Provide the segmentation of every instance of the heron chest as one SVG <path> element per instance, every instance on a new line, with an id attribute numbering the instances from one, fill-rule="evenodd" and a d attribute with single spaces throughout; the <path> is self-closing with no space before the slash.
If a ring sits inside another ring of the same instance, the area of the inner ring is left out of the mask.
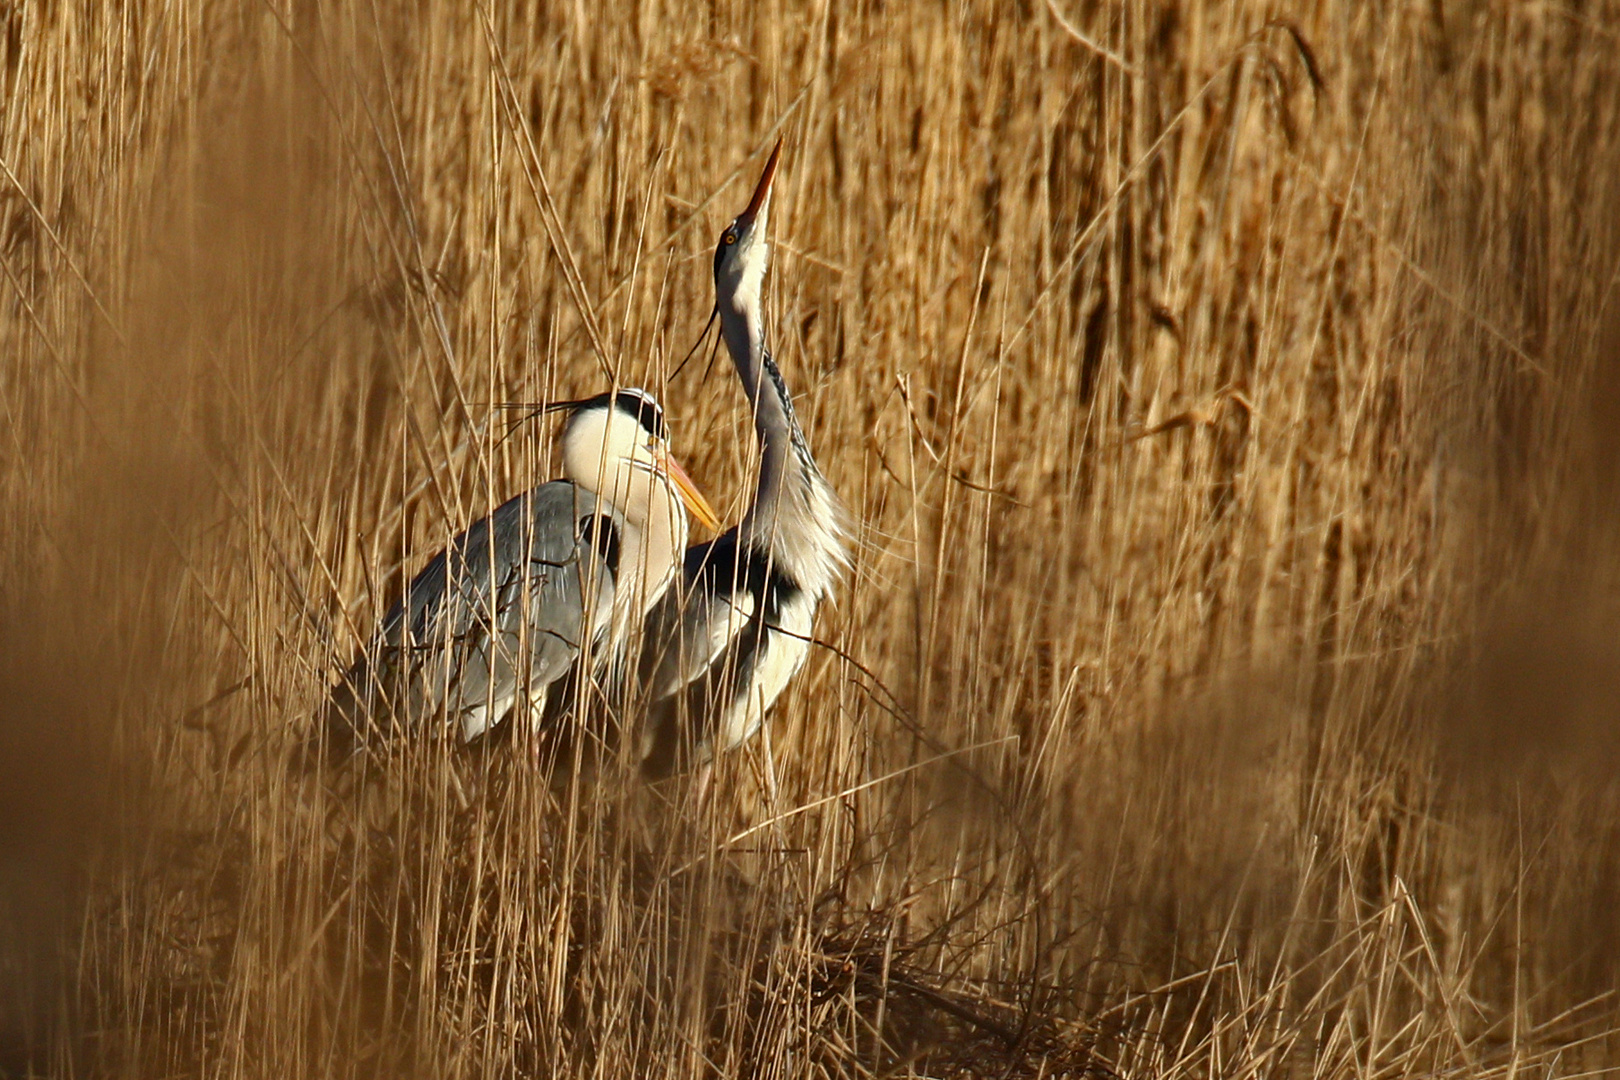
<path id="1" fill-rule="evenodd" d="M 773 617 L 766 622 L 762 638 L 750 669 L 738 688 L 738 693 L 723 717 L 716 737 L 717 749 L 730 750 L 758 733 L 768 711 L 807 658 L 817 599 L 811 593 L 796 591 L 781 600 Z"/>

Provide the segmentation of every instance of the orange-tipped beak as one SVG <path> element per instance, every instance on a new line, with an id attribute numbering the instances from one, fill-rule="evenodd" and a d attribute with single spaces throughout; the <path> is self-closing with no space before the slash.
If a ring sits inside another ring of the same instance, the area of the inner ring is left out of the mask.
<path id="1" fill-rule="evenodd" d="M 718 531 L 720 523 L 718 517 L 708 502 L 673 456 L 666 452 L 663 457 L 663 470 L 675 486 L 683 501 L 698 521 L 712 531 Z"/>
<path id="2" fill-rule="evenodd" d="M 767 162 L 762 176 L 748 206 L 738 218 L 745 224 L 751 223 L 768 200 L 781 153 L 782 143 L 779 138 Z"/>

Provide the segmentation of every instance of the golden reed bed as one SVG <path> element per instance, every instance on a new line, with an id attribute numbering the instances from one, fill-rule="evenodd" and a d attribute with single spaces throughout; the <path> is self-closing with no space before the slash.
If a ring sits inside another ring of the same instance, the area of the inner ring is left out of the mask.
<path id="1" fill-rule="evenodd" d="M 339 4 L 15 3 L 0 10 L 0 775 L 0 1071 L 74 1076 L 921 1076 L 1586 1076 L 1617 1057 L 1617 534 L 1620 499 L 1620 8 L 1612 2 L 953 4 Z M 734 379 L 703 352 L 672 382 L 711 305 L 710 251 L 779 134 L 786 143 L 773 209 L 772 342 L 824 469 L 860 521 L 857 559 L 764 740 L 725 760 L 702 801 L 676 781 L 648 789 L 615 771 L 542 777 L 528 755 L 425 747 L 388 762 L 363 793 L 288 770 L 285 758 L 389 594 L 456 530 L 526 484 L 555 475 L 554 429 L 496 406 L 600 391 L 611 376 L 658 390 L 680 454 L 731 521 L 749 492 L 751 432 Z"/>

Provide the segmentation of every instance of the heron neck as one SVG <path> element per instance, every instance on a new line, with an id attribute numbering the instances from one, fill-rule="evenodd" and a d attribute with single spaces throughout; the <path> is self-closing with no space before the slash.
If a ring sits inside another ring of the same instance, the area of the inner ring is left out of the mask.
<path id="1" fill-rule="evenodd" d="M 832 491 L 812 459 L 783 378 L 764 345 L 762 322 L 756 297 L 755 302 L 721 306 L 722 328 L 729 351 L 750 404 L 761 449 L 761 460 L 754 500 L 738 528 L 739 540 L 756 552 L 769 557 L 780 572 L 819 595 L 831 585 L 842 550 L 840 535 L 841 522 Z"/>
<path id="2" fill-rule="evenodd" d="M 676 573 L 687 539 L 688 528 L 684 509 L 667 482 L 643 476 L 647 492 L 637 520 L 630 520 L 620 539 L 620 551 L 614 601 L 614 639 L 622 641 L 632 628 L 639 625 L 662 596 Z"/>
<path id="3" fill-rule="evenodd" d="M 642 616 L 655 604 L 675 573 L 687 542 L 688 526 L 684 508 L 667 482 L 660 480 L 652 484 L 647 507 L 647 519 L 640 529 L 627 530 L 631 535 L 625 550 L 633 559 L 629 564 L 634 575 L 631 579 L 641 593 L 638 611 Z"/>

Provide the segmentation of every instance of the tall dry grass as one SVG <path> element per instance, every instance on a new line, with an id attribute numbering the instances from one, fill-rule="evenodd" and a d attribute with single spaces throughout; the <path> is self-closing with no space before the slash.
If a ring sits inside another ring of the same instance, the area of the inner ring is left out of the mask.
<path id="1" fill-rule="evenodd" d="M 1620 311 L 1620 10 L 1612 3 L 1021 4 L 627 6 L 267 3 L 13 4 L 4 9 L 0 328 L 3 379 L 0 862 L 5 927 L 0 1052 L 8 1075 L 406 1075 L 1581 1076 L 1616 1055 L 1616 607 Z M 788 148 L 775 199 L 771 337 L 821 462 L 861 523 L 858 561 L 764 739 L 722 763 L 707 800 L 680 780 L 650 790 L 616 771 L 546 776 L 524 752 L 419 747 L 376 765 L 369 785 L 289 771 L 285 756 L 389 596 L 450 536 L 520 487 L 553 475 L 552 430 L 495 408 L 628 383 L 654 387 L 670 410 L 678 453 L 735 518 L 749 490 L 751 433 L 725 364 L 671 378 L 710 305 L 709 247 L 779 133 Z"/>

